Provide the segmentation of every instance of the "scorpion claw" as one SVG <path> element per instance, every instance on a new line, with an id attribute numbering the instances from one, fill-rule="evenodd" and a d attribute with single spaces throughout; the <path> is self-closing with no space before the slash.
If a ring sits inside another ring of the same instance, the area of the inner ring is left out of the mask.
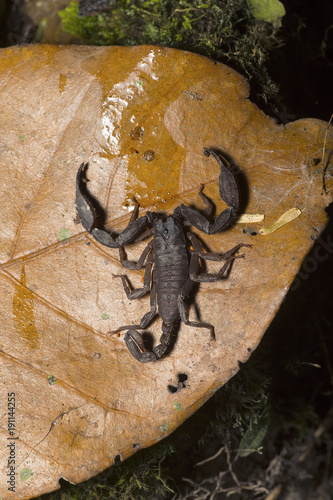
<path id="1" fill-rule="evenodd" d="M 86 231 L 90 233 L 93 227 L 94 222 L 96 217 L 96 212 L 94 207 L 91 201 L 87 195 L 87 189 L 86 185 L 88 181 L 86 177 L 86 171 L 88 167 L 88 163 L 82 163 L 79 168 L 77 173 L 76 184 L 76 209 L 80 219 L 82 225 Z"/>
<path id="2" fill-rule="evenodd" d="M 97 211 L 92 198 L 87 189 L 87 184 L 88 180 L 86 176 L 86 172 L 88 167 L 88 163 L 82 163 L 78 169 L 76 181 L 76 210 L 82 225 L 87 232 L 88 232 L 100 243 L 111 248 L 119 248 L 119 244 L 115 239 L 116 235 L 106 229 L 100 229 L 96 227 L 99 216 L 98 211 Z"/>
<path id="3" fill-rule="evenodd" d="M 209 200 L 203 193 L 203 185 L 200 185 L 198 194 L 207 206 L 206 210 L 202 213 L 192 207 L 186 207 L 183 203 L 173 212 L 176 216 L 180 215 L 187 220 L 196 228 L 207 234 L 216 234 L 228 228 L 235 220 L 239 206 L 239 191 L 234 173 L 231 168 L 226 159 L 222 157 L 210 149 L 204 147 L 204 153 L 208 158 L 211 154 L 217 162 L 220 168 L 219 185 L 220 197 L 229 206 L 214 219 L 213 223 L 209 219 L 213 208 L 212 204 Z"/>
<path id="4" fill-rule="evenodd" d="M 93 228 L 91 232 L 92 236 L 101 244 L 110 248 L 119 248 L 120 245 L 115 241 L 115 235 L 105 229 Z"/>

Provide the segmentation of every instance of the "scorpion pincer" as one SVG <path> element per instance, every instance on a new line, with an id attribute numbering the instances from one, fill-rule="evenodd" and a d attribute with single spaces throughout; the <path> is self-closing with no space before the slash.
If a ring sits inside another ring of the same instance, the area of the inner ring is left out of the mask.
<path id="1" fill-rule="evenodd" d="M 88 164 L 82 163 L 77 173 L 76 190 L 76 209 L 83 227 L 101 244 L 111 248 L 119 248 L 120 264 L 131 271 L 145 267 L 143 288 L 132 289 L 125 275 L 113 275 L 121 280 L 128 299 L 133 300 L 141 297 L 150 291 L 150 311 L 143 316 L 139 324 L 122 326 L 111 332 L 115 333 L 126 329 L 125 342 L 130 352 L 136 360 L 145 363 L 159 359 L 169 353 L 173 344 L 177 327 L 180 321 L 189 326 L 209 329 L 211 339 L 215 340 L 214 327 L 206 322 L 189 320 L 189 307 L 185 302 L 195 282 L 214 282 L 226 278 L 231 265 L 235 259 L 245 257 L 235 253 L 242 247 L 251 247 L 252 245 L 240 243 L 224 254 L 205 252 L 200 242 L 193 233 L 184 230 L 185 221 L 206 234 L 216 234 L 228 228 L 235 220 L 239 206 L 239 190 L 234 175 L 223 159 L 211 149 L 205 148 L 204 155 L 215 157 L 220 167 L 219 186 L 220 196 L 229 206 L 210 223 L 213 206 L 209 199 L 202 193 L 202 185 L 198 194 L 206 206 L 205 210 L 201 212 L 192 207 L 187 207 L 182 204 L 175 209 L 172 215 L 150 212 L 138 218 L 139 204 L 133 199 L 135 206 L 128 225 L 119 235 L 100 224 L 96 203 L 87 190 L 86 185 L 87 180 L 85 175 Z M 154 318 L 157 309 L 162 321 L 162 334 L 159 345 L 150 350 L 145 347 L 144 337 L 137 330 L 144 330 Z M 137 262 L 127 260 L 125 246 L 142 240 L 153 234 L 153 239 L 148 243 Z M 200 272 L 200 260 L 225 261 L 218 273 Z"/>

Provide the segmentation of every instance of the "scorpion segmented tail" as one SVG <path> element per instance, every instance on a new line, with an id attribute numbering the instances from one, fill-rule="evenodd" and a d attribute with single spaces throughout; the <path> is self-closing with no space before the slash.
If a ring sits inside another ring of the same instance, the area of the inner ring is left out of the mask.
<path id="1" fill-rule="evenodd" d="M 146 350 L 144 344 L 144 340 L 143 336 L 139 332 L 135 330 L 131 330 L 127 331 L 124 339 L 128 349 L 135 359 L 136 359 L 142 363 L 146 363 L 157 360 L 163 357 L 172 346 L 175 337 L 174 332 L 176 324 L 167 324 L 163 322 L 162 325 L 162 335 L 160 338 L 160 343 L 150 351 Z"/>

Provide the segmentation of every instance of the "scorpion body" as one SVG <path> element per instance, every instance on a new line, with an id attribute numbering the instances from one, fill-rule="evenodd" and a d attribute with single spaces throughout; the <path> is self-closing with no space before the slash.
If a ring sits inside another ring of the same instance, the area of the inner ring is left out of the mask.
<path id="1" fill-rule="evenodd" d="M 116 333 L 122 330 L 128 330 L 124 340 L 130 352 L 138 361 L 145 363 L 159 359 L 168 353 L 173 344 L 176 328 L 180 320 L 190 326 L 209 329 L 211 339 L 215 340 L 214 327 L 207 323 L 189 320 L 189 309 L 186 300 L 195 282 L 210 281 L 217 281 L 225 278 L 233 261 L 245 255 L 234 255 L 242 246 L 252 246 L 241 243 L 223 254 L 205 252 L 200 243 L 193 233 L 184 231 L 184 220 L 208 234 L 215 234 L 227 228 L 235 219 L 239 203 L 238 189 L 234 176 L 213 150 L 204 149 L 206 156 L 213 155 L 220 165 L 220 195 L 230 206 L 211 222 L 209 220 L 213 207 L 211 203 L 202 192 L 203 186 L 200 187 L 199 195 L 206 205 L 205 213 L 200 213 L 195 209 L 181 205 L 175 209 L 173 216 L 160 213 L 148 212 L 138 219 L 139 205 L 134 198 L 135 206 L 128 226 L 118 235 L 107 229 L 98 227 L 98 214 L 94 203 L 86 188 L 85 172 L 87 165 L 81 164 L 77 176 L 76 208 L 83 226 L 98 242 L 111 248 L 118 248 L 122 266 L 129 269 L 141 269 L 145 263 L 144 287 L 132 290 L 125 275 L 112 275 L 121 279 L 127 297 L 131 300 L 139 298 L 150 291 L 150 311 L 143 316 L 139 324 L 122 326 L 109 333 Z M 146 328 L 155 316 L 157 308 L 162 321 L 162 334 L 159 345 L 150 350 L 146 349 L 144 338 L 137 330 Z M 151 234 L 154 238 L 148 243 L 137 262 L 127 260 L 125 245 L 142 240 Z M 218 261 L 225 261 L 218 274 L 200 272 L 200 259 Z"/>
<path id="2" fill-rule="evenodd" d="M 161 358 L 167 352 L 173 341 L 175 327 L 179 323 L 180 315 L 178 304 L 178 299 L 189 278 L 189 269 L 186 239 L 181 224 L 171 216 L 167 216 L 164 220 L 159 218 L 153 222 L 153 237 L 152 259 L 154 263 L 154 269 L 152 275 L 151 300 L 151 311 L 140 325 L 128 325 L 120 329 L 131 329 L 125 336 L 125 341 L 131 353 L 143 363 Z M 162 334 L 159 345 L 149 351 L 145 350 L 142 336 L 137 332 L 135 328 L 145 328 L 147 322 L 149 322 L 156 311 L 158 303 L 158 313 L 162 320 Z"/>
<path id="3" fill-rule="evenodd" d="M 186 249 L 186 240 L 181 226 L 176 220 L 169 216 L 164 222 L 159 220 L 154 223 L 153 234 L 154 232 L 154 261 L 157 302 L 159 305 L 159 314 L 161 318 L 166 324 L 176 322 L 179 318 L 179 313 L 177 305 L 177 299 L 187 281 L 189 276 L 188 269 L 188 257 Z"/>

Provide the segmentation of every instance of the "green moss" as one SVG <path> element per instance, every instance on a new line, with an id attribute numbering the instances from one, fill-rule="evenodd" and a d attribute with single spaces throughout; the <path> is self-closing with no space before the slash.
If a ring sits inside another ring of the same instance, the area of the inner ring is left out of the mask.
<path id="1" fill-rule="evenodd" d="M 212 0 L 204 3 L 199 0 L 188 1 L 162 0 L 118 0 L 111 10 L 95 17 L 78 17 L 78 3 L 72 1 L 68 8 L 60 12 L 64 30 L 81 38 L 88 44 L 101 45 L 127 45 L 154 44 L 192 51 L 232 65 L 254 81 L 255 86 L 265 101 L 276 98 L 278 88 L 269 78 L 266 68 L 269 51 L 278 44 L 277 33 L 280 22 L 265 22 L 255 18 L 246 0 Z"/>
<path id="2" fill-rule="evenodd" d="M 147 496 L 155 495 L 159 498 L 164 498 L 175 493 L 169 485 L 170 480 L 166 471 L 161 469 L 161 463 L 169 456 L 173 454 L 174 448 L 164 440 L 156 446 L 142 451 L 131 457 L 124 463 L 117 464 L 86 482 L 77 485 L 73 485 L 69 483 L 62 485 L 62 490 L 42 496 L 43 500 L 65 500 L 84 499 L 88 500 L 105 499 L 128 500 L 146 500 Z"/>
<path id="3" fill-rule="evenodd" d="M 270 22 L 279 22 L 281 18 L 286 14 L 285 9 L 282 3 L 278 0 L 247 0 L 254 16 L 258 19 L 264 20 Z"/>

